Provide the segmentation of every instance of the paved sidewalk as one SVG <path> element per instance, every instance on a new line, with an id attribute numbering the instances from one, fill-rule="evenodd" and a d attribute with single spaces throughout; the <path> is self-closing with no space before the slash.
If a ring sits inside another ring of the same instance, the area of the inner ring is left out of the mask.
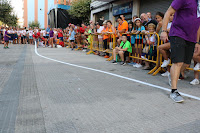
<path id="1" fill-rule="evenodd" d="M 169 92 L 130 81 L 101 73 L 61 64 L 56 62 L 39 57 L 35 53 L 33 45 L 11 45 L 10 49 L 4 50 L 2 45 L 0 45 L 0 56 L 5 58 L 0 58 L 0 133 L 91 133 L 200 133 L 200 101 L 195 100 L 190 98 L 184 97 L 185 101 L 183 104 L 176 104 L 168 96 Z M 109 62 L 106 62 L 104 58 L 93 55 L 88 55 L 84 52 L 74 51 L 64 48 L 39 48 L 38 51 L 41 55 L 61 61 L 101 70 L 117 74 L 168 88 L 167 79 L 159 75 L 155 76 L 147 75 L 147 71 L 127 66 L 114 65 Z M 200 97 L 200 85 L 192 86 L 188 83 L 193 78 L 192 71 L 188 79 L 179 82 L 180 91 L 192 95 Z"/>

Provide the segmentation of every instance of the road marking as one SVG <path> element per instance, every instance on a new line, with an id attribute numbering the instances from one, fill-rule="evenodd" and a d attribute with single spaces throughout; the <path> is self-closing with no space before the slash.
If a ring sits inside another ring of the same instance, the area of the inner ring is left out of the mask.
<path id="1" fill-rule="evenodd" d="M 77 65 L 61 61 L 47 57 L 44 56 L 39 54 L 37 50 L 36 44 L 35 46 L 35 54 L 43 58 L 56 62 L 67 65 L 76 67 L 84 69 L 93 71 L 102 73 L 113 76 L 117 77 L 131 81 L 142 84 L 148 86 L 155 88 L 156 88 L 166 91 L 171 92 L 171 89 L 170 89 L 156 85 L 149 83 L 138 80 L 131 78 L 130 78 L 116 74 L 100 70 L 87 67 Z M 200 97 L 195 96 L 180 92 L 179 93 L 183 96 L 197 100 L 199 100 L 200 102 Z"/>

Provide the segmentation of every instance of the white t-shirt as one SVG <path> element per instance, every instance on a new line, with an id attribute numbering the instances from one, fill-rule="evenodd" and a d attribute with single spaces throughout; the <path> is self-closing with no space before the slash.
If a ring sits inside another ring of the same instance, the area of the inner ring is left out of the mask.
<path id="1" fill-rule="evenodd" d="M 20 35 L 20 31 L 18 29 L 17 31 L 17 35 L 19 36 Z"/>
<path id="2" fill-rule="evenodd" d="M 169 22 L 167 26 L 167 29 L 170 29 L 172 24 L 172 22 Z"/>
<path id="3" fill-rule="evenodd" d="M 101 26 L 99 27 L 101 28 L 97 29 L 97 33 L 101 33 L 104 28 L 105 27 Z M 102 35 L 98 35 L 98 39 L 102 39 L 104 37 Z"/>
<path id="4" fill-rule="evenodd" d="M 42 30 L 41 33 L 43 36 L 46 36 L 46 30 Z"/>
<path id="5" fill-rule="evenodd" d="M 9 33 L 7 34 L 11 34 L 12 33 L 11 30 L 6 31 Z"/>
<path id="6" fill-rule="evenodd" d="M 33 30 L 29 30 L 28 32 L 29 36 L 33 36 Z"/>
<path id="7" fill-rule="evenodd" d="M 3 37 L 5 34 L 6 29 L 3 29 Z"/>
<path id="8" fill-rule="evenodd" d="M 26 36 L 26 30 L 22 30 L 23 37 L 24 36 Z"/>

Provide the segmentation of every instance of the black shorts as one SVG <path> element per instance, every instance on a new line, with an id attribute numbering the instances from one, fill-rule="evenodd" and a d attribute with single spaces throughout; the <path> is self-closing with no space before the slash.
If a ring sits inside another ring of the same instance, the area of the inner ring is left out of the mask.
<path id="1" fill-rule="evenodd" d="M 125 57 L 129 56 L 129 52 L 128 51 L 124 51 L 124 57 Z"/>
<path id="2" fill-rule="evenodd" d="M 191 64 L 191 59 L 192 61 L 195 45 L 195 43 L 194 42 L 190 42 L 185 40 L 182 38 L 176 36 L 172 36 L 170 37 L 171 53 L 171 57 L 172 63 L 182 63 L 182 62 L 186 64 Z"/>
<path id="3" fill-rule="evenodd" d="M 70 40 L 70 42 L 75 42 L 75 40 Z"/>
<path id="4" fill-rule="evenodd" d="M 7 40 L 5 40 L 5 42 L 10 42 Z"/>
<path id="5" fill-rule="evenodd" d="M 129 55 L 129 52 L 128 51 L 124 51 L 124 61 L 126 61 L 126 57 L 130 56 Z"/>

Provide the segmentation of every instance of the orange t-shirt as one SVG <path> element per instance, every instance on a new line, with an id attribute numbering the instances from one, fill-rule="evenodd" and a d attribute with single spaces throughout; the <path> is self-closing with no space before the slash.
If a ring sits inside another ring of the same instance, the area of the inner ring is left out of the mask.
<path id="1" fill-rule="evenodd" d="M 103 35 L 103 40 L 108 39 L 110 37 L 107 35 Z M 104 32 L 108 32 L 108 26 L 105 30 L 105 28 L 101 31 Z"/>
<path id="2" fill-rule="evenodd" d="M 108 30 L 108 32 L 116 32 L 116 30 L 114 31 L 112 31 L 112 27 L 111 29 L 112 25 Z M 115 35 L 111 35 L 112 39 L 114 36 Z"/>
<path id="3" fill-rule="evenodd" d="M 121 26 L 119 23 L 118 28 L 118 30 L 122 30 L 125 29 L 127 33 L 128 29 L 128 25 L 127 21 L 124 21 Z M 120 36 L 122 36 L 122 33 L 120 33 Z"/>

